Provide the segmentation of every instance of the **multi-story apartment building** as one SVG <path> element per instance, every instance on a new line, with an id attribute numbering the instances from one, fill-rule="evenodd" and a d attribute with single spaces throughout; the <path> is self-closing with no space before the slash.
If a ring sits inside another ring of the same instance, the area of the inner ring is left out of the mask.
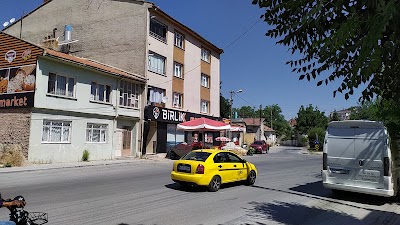
<path id="1" fill-rule="evenodd" d="M 143 77 L 147 82 L 145 89 L 146 101 L 142 101 L 140 108 L 145 111 L 140 118 L 140 126 L 143 134 L 137 141 L 142 147 L 142 154 L 167 152 L 167 146 L 189 140 L 192 134 L 176 130 L 176 124 L 192 118 L 204 116 L 219 120 L 220 70 L 220 55 L 223 51 L 191 29 L 173 18 L 152 3 L 138 0 L 119 1 L 115 0 L 93 1 L 69 0 L 46 0 L 41 6 L 3 30 L 3 31 L 41 46 L 45 45 L 58 51 L 112 65 Z M 63 35 L 64 26 L 69 30 L 73 29 L 72 36 Z M 64 40 L 69 44 L 59 47 L 53 43 L 60 44 Z M 47 45 L 51 41 L 52 45 Z"/>
<path id="2" fill-rule="evenodd" d="M 110 66 L 40 47 L 29 43 L 7 34 L 0 32 L 0 55 L 5 56 L 0 62 L 0 122 L 1 147 L 5 149 L 14 149 L 22 152 L 29 161 L 41 163 L 77 161 L 81 160 L 83 150 L 89 150 L 91 160 L 108 159 L 123 156 L 140 155 L 140 147 L 137 140 L 141 137 L 140 122 L 142 112 L 140 108 L 146 80 L 142 77 Z"/>

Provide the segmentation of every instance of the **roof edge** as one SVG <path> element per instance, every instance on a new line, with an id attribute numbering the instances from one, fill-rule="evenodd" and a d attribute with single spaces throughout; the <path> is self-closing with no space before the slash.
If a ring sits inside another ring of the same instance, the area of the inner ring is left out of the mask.
<path id="1" fill-rule="evenodd" d="M 158 6 L 151 2 L 146 2 L 152 5 L 152 7 L 151 9 L 155 11 L 157 13 L 159 13 L 164 16 L 169 20 L 179 25 L 184 28 L 187 32 L 203 41 L 208 45 L 214 49 L 218 54 L 223 54 L 224 52 L 224 50 L 218 47 L 203 37 L 195 31 L 185 25 L 172 17 L 158 7 Z"/>

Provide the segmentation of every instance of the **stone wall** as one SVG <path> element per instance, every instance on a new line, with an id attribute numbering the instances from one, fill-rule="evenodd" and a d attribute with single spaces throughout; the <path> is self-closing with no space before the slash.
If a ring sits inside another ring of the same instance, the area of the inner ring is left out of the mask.
<path id="1" fill-rule="evenodd" d="M 0 109 L 0 144 L 4 147 L 9 146 L 13 146 L 22 151 L 22 152 L 26 159 L 28 155 L 29 141 L 30 131 L 31 113 L 31 109 Z"/>

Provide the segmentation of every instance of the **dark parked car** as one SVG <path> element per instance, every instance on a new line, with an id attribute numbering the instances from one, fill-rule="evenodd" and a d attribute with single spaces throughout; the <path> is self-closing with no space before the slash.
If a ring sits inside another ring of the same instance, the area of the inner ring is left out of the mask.
<path id="1" fill-rule="evenodd" d="M 268 153 L 269 151 L 269 145 L 265 142 L 267 141 L 261 140 L 257 140 L 253 142 L 250 146 L 251 147 L 255 150 L 255 153 L 262 153 L 260 154 Z"/>

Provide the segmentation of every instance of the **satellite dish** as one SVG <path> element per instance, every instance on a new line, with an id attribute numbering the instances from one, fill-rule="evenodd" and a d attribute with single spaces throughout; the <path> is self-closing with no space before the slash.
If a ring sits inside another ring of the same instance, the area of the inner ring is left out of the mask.
<path id="1" fill-rule="evenodd" d="M 5 27 L 9 25 L 9 22 L 6 22 L 2 25 Z"/>
<path id="2" fill-rule="evenodd" d="M 10 23 L 14 23 L 16 19 L 15 18 L 11 18 L 13 19 L 10 19 Z"/>

